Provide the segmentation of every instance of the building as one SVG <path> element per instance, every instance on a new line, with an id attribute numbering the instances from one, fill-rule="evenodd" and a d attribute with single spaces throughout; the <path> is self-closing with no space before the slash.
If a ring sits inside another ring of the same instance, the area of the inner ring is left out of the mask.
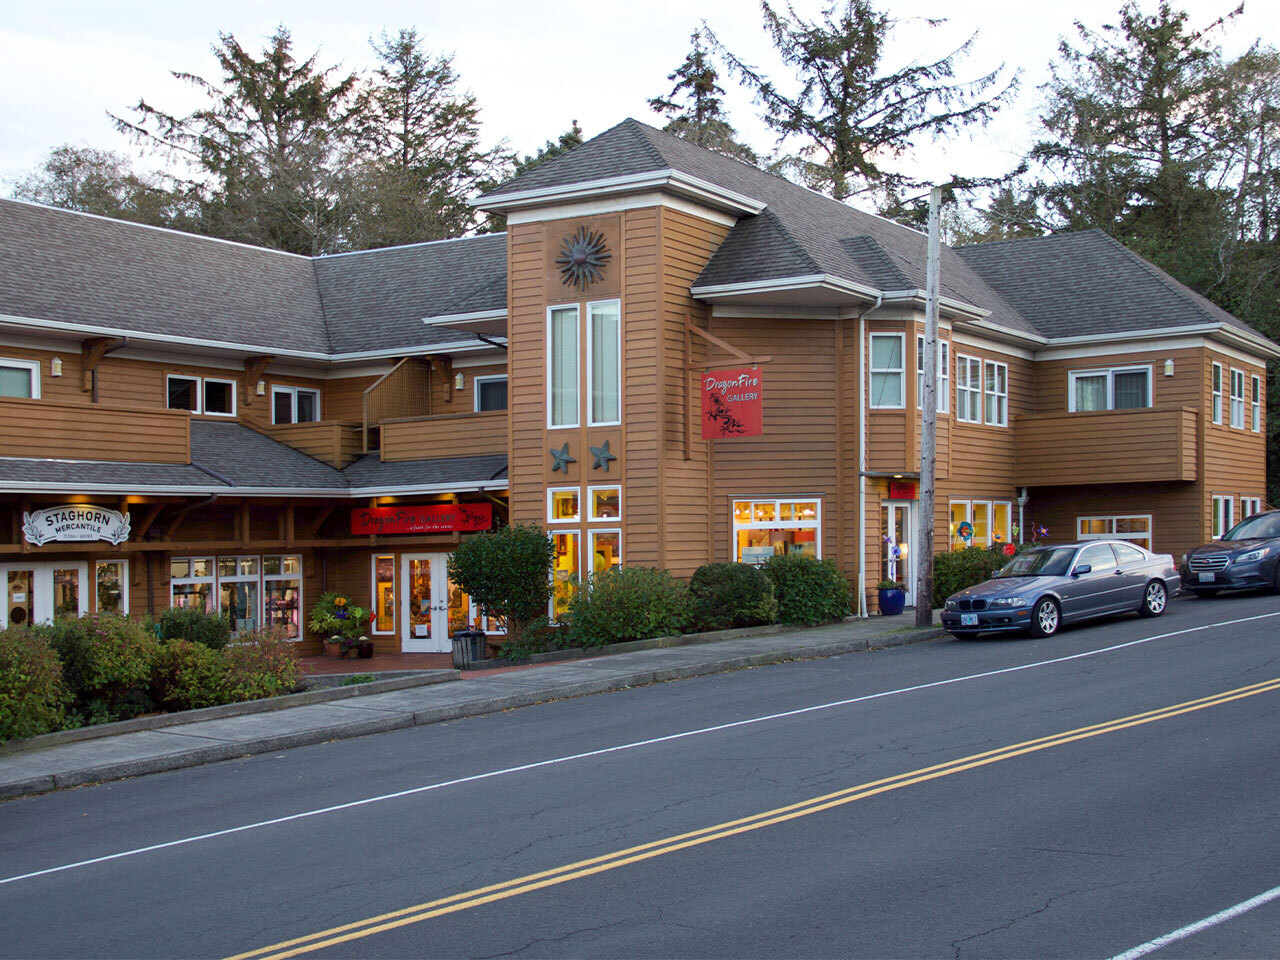
<path id="1" fill-rule="evenodd" d="M 274 622 L 303 636 L 304 611 L 324 589 L 341 589 L 376 611 L 371 634 L 381 650 L 444 650 L 449 631 L 481 617 L 446 577 L 444 559 L 458 538 L 498 520 L 542 525 L 555 539 L 556 609 L 577 580 L 614 563 L 661 566 L 682 577 L 712 560 L 756 560 L 781 549 L 834 558 L 868 604 L 882 575 L 914 580 L 925 237 L 629 120 L 489 193 L 478 206 L 507 216 L 508 233 L 313 259 L 9 201 L 0 203 L 0 498 L 11 517 L 0 545 L 1 621 L 113 607 L 140 613 L 189 602 L 224 609 L 241 626 Z M 1057 541 L 1105 534 L 1178 554 L 1260 506 L 1265 482 L 1265 364 L 1280 348 L 1102 234 L 1091 232 L 942 250 L 936 541 L 939 547 L 1013 540 L 1043 525 Z M 715 392 L 728 402 L 759 394 L 762 429 L 715 430 L 701 404 Z"/>

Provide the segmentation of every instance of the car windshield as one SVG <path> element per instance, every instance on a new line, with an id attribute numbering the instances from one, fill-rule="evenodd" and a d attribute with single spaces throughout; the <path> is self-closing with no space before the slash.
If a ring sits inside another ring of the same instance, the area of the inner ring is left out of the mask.
<path id="1" fill-rule="evenodd" d="M 1028 551 L 1016 556 L 999 571 L 999 577 L 1036 576 L 1058 576 L 1065 575 L 1076 552 L 1074 546 L 1048 549 Z"/>
<path id="2" fill-rule="evenodd" d="M 1228 540 L 1240 540 L 1258 538 L 1275 538 L 1280 537 L 1280 513 L 1271 513 L 1253 516 L 1241 522 L 1227 532 L 1223 539 Z"/>

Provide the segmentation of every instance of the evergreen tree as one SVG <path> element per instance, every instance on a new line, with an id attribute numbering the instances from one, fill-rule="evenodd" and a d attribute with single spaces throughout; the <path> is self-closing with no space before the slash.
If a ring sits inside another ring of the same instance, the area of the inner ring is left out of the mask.
<path id="1" fill-rule="evenodd" d="M 565 153 L 584 142 L 583 132 L 576 119 L 571 121 L 571 127 L 560 135 L 555 141 L 549 140 L 532 155 L 526 155 L 515 162 L 514 174 L 519 175 L 555 157 Z"/>
<path id="2" fill-rule="evenodd" d="M 683 63 L 667 77 L 676 83 L 668 95 L 648 100 L 650 109 L 669 118 L 663 130 L 705 148 L 757 166 L 760 160 L 751 148 L 740 142 L 722 107 L 723 90 L 718 84 L 718 73 L 704 46 L 701 30 L 695 30 L 690 39 L 691 48 Z"/>
<path id="3" fill-rule="evenodd" d="M 784 62 L 795 71 L 801 87 L 794 95 L 727 50 L 709 30 L 708 41 L 725 56 L 733 72 L 753 91 L 766 123 L 779 134 L 779 145 L 796 138 L 802 142 L 795 165 L 806 183 L 841 200 L 872 188 L 907 189 L 924 183 L 884 167 L 885 160 L 898 159 L 924 137 L 935 139 L 970 125 L 985 123 L 1016 88 L 1016 76 L 998 90 L 1004 65 L 967 83 L 953 81 L 956 65 L 971 49 L 973 37 L 946 56 L 925 64 L 913 63 L 888 73 L 880 70 L 884 47 L 896 21 L 871 7 L 869 0 L 842 0 L 825 9 L 817 22 L 805 21 L 788 5 L 783 15 L 761 0 L 766 30 Z M 929 20 L 931 27 L 944 21 Z"/>

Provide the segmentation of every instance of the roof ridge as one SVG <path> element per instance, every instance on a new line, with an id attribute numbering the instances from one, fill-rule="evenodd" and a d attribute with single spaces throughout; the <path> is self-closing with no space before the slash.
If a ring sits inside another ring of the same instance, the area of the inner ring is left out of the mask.
<path id="1" fill-rule="evenodd" d="M 1005 245 L 1024 244 L 1068 238 L 1075 238 L 1094 233 L 1100 233 L 1106 236 L 1105 232 L 1099 228 L 1094 227 L 1083 230 L 1068 230 L 1052 232 L 1033 237 L 1006 238 L 1001 240 L 995 240 L 956 245 L 950 245 L 954 251 L 973 250 Z"/>
<path id="2" fill-rule="evenodd" d="M 1129 258 L 1134 261 L 1146 272 L 1174 294 L 1191 305 L 1193 309 L 1209 322 L 1224 325 L 1224 321 L 1205 309 L 1203 301 L 1212 304 L 1210 300 L 1179 281 L 1157 266 L 1130 250 L 1127 246 L 1105 232 L 1094 229 L 1083 233 L 1098 232 L 1110 243 L 1120 249 Z M 1232 316 L 1225 308 L 1217 307 Z"/>
<path id="3" fill-rule="evenodd" d="M 443 238 L 436 240 L 399 244 L 319 255 L 307 258 L 316 261 L 327 261 L 339 258 L 368 254 L 423 247 L 439 244 L 454 243 L 464 241 L 470 241 L 502 236 L 506 237 L 507 231 L 496 231 L 492 233 L 473 234 L 468 236 Z"/>
<path id="4" fill-rule="evenodd" d="M 910 284 L 911 280 L 902 270 L 882 244 L 872 235 L 863 233 L 844 238 L 838 238 L 837 243 L 843 244 L 846 240 L 855 241 L 863 241 L 868 245 L 872 252 L 888 270 L 892 272 L 906 284 Z"/>
<path id="5" fill-rule="evenodd" d="M 659 133 L 664 132 L 627 116 L 617 127 L 627 127 L 632 134 L 637 137 L 651 160 L 665 167 L 671 166 L 668 160 L 651 140 L 645 131 L 650 130 Z"/>
<path id="6" fill-rule="evenodd" d="M 799 242 L 784 225 L 782 221 L 772 209 L 766 206 L 757 217 L 768 217 L 770 223 L 776 226 L 777 231 L 789 246 L 815 271 L 820 271 L 825 274 L 826 272 Z"/>

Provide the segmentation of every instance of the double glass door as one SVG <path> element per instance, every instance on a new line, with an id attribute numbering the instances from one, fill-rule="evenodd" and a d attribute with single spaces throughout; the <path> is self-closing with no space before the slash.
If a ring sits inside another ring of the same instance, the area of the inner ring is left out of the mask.
<path id="1" fill-rule="evenodd" d="M 0 564 L 0 629 L 30 623 L 48 623 L 58 617 L 79 617 L 88 611 L 88 589 L 87 564 L 83 562 L 55 562 L 21 562 Z"/>
<path id="2" fill-rule="evenodd" d="M 884 554 L 884 578 L 901 582 L 905 588 L 905 601 L 908 606 L 914 605 L 916 582 L 915 555 L 916 529 L 916 505 L 914 501 L 887 501 L 884 505 L 885 509 L 882 539 Z"/>

